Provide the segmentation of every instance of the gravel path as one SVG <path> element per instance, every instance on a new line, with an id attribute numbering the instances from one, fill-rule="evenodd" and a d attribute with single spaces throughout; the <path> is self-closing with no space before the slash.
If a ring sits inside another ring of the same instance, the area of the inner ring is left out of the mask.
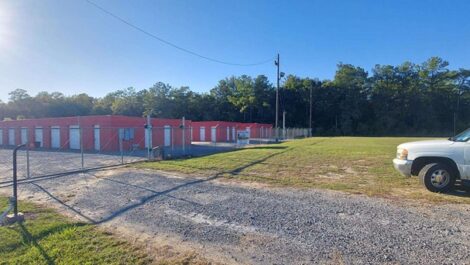
<path id="1" fill-rule="evenodd" d="M 470 263 L 470 225 L 470 206 L 428 206 L 424 207 L 406 206 L 379 199 L 325 191 L 311 190 L 252 188 L 230 184 L 214 179 L 198 179 L 164 175 L 154 172 L 129 169 L 79 174 L 39 181 L 32 184 L 21 184 L 21 197 L 43 202 L 64 209 L 70 214 L 101 225 L 134 227 L 142 233 L 156 238 L 165 235 L 182 246 L 188 246 L 205 256 L 214 257 L 225 263 L 266 264 L 313 264 L 318 263 L 379 264 L 466 264 Z M 1 192 L 10 192 L 4 187 Z"/>
<path id="2" fill-rule="evenodd" d="M 81 154 L 78 152 L 64 152 L 51 150 L 49 151 L 29 151 L 30 161 L 30 167 L 31 177 L 35 177 L 40 176 L 80 170 L 82 166 Z M 116 165 L 120 165 L 121 162 L 128 163 L 145 160 L 145 157 L 133 156 L 126 155 L 122 159 L 120 155 L 112 154 L 88 153 L 84 153 L 84 168 L 93 168 Z M 6 181 L 10 181 L 12 177 L 12 149 L 0 149 L 0 186 Z M 27 166 L 26 150 L 22 149 L 18 153 L 17 157 L 18 177 L 20 179 L 26 178 Z"/>

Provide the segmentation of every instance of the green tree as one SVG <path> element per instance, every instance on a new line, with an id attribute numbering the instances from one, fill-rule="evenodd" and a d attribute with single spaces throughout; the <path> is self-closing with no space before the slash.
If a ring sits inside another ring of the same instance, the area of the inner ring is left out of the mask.
<path id="1" fill-rule="evenodd" d="M 138 94 L 133 87 L 129 87 L 129 88 L 122 90 L 117 91 L 115 95 L 116 97 L 111 107 L 113 114 L 121 115 L 136 116 L 141 116 L 144 110 L 142 102 L 142 97 L 139 92 Z"/>
<path id="2" fill-rule="evenodd" d="M 255 92 L 253 86 L 253 81 L 251 77 L 244 75 L 234 79 L 232 91 L 231 95 L 228 96 L 228 101 L 236 107 L 243 116 L 244 122 L 246 119 L 246 115 L 247 111 L 252 109 L 255 102 Z"/>

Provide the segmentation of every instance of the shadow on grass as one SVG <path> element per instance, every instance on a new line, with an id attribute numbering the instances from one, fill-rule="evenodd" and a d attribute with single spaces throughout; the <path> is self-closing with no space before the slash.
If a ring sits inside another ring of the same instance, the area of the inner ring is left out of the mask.
<path id="1" fill-rule="evenodd" d="M 37 241 L 47 237 L 54 234 L 59 233 L 69 228 L 82 226 L 86 225 L 85 223 L 63 224 L 57 225 L 41 231 L 34 236 L 28 231 L 24 223 L 18 223 L 19 233 L 21 234 L 23 241 L 21 242 L 7 245 L 3 245 L 0 252 L 14 250 L 27 244 L 31 244 L 39 250 L 41 254 L 47 262 L 49 257 L 42 247 L 37 243 Z M 50 264 L 55 264 L 53 263 L 47 263 Z M 18 229 L 13 229 L 16 231 Z"/>
<path id="2" fill-rule="evenodd" d="M 280 150 L 290 148 L 286 146 L 282 146 L 276 145 L 278 146 L 262 146 L 252 147 L 248 147 L 245 149 L 240 149 L 243 150 L 264 150 L 262 149 L 269 150 Z"/>
<path id="3" fill-rule="evenodd" d="M 23 223 L 19 223 L 20 232 L 21 232 L 23 238 L 23 242 L 28 242 L 26 243 L 30 244 L 36 248 L 44 259 L 48 265 L 52 265 L 55 264 L 53 260 L 52 259 L 42 247 L 38 243 L 36 238 L 31 235 L 31 234 L 24 225 Z"/>
<path id="4" fill-rule="evenodd" d="M 174 159 L 172 160 L 184 160 L 192 158 L 200 157 L 204 157 L 218 154 L 225 153 L 237 152 L 246 150 L 257 149 L 263 149 L 270 150 L 268 149 L 274 150 L 279 149 L 281 150 L 289 147 L 283 146 L 279 146 L 278 143 L 270 143 L 269 146 L 262 146 L 250 147 L 250 146 L 239 148 L 241 147 L 232 146 L 228 147 L 226 146 L 208 145 L 206 146 L 192 145 L 191 149 L 188 156 Z"/>

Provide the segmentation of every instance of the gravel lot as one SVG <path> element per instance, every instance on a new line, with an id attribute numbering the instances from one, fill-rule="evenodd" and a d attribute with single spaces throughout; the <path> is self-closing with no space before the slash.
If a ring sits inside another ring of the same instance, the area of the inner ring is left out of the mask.
<path id="1" fill-rule="evenodd" d="M 31 177 L 35 177 L 52 174 L 57 174 L 65 172 L 80 170 L 82 166 L 81 154 L 78 152 L 51 150 L 40 150 L 38 151 L 30 151 L 30 171 Z M 123 158 L 118 154 L 92 153 L 84 153 L 84 168 L 94 168 L 106 166 L 121 165 L 121 158 L 126 163 L 130 163 L 138 161 L 145 161 L 147 157 L 146 151 L 142 150 L 132 152 L 132 154 L 126 153 Z M 237 147 L 232 144 L 226 144 L 222 143 L 215 145 L 207 143 L 194 144 L 187 148 L 186 153 L 195 156 L 206 155 L 233 150 Z M 12 149 L 0 149 L 0 187 L 3 182 L 11 180 L 12 176 Z M 17 158 L 18 168 L 18 179 L 26 178 L 27 173 L 27 159 L 25 149 L 18 150 Z M 165 154 L 175 156 L 182 155 L 182 149 L 174 148 L 166 148 Z"/>
<path id="2" fill-rule="evenodd" d="M 77 152 L 45 151 L 30 151 L 30 167 L 31 177 L 40 176 L 50 174 L 54 174 L 81 169 L 81 154 Z M 84 168 L 93 168 L 114 165 L 119 165 L 121 162 L 121 156 L 119 155 L 92 153 L 84 153 Z M 12 179 L 12 149 L 0 149 L 0 182 L 8 181 Z M 27 167 L 26 164 L 26 151 L 22 150 L 19 151 L 17 156 L 18 170 L 18 179 L 26 178 Z M 128 163 L 136 161 L 145 160 L 145 157 L 131 156 L 124 156 L 124 162 Z"/>
<path id="3" fill-rule="evenodd" d="M 147 243 L 156 245 L 164 239 L 174 248 L 192 249 L 204 256 L 225 263 L 264 264 L 310 264 L 314 263 L 379 264 L 387 263 L 420 264 L 470 264 L 470 225 L 470 207 L 464 205 L 418 206 L 403 202 L 397 203 L 380 199 L 316 190 L 275 189 L 262 187 L 250 187 L 224 182 L 214 178 L 198 179 L 140 170 L 124 168 L 65 176 L 21 185 L 20 198 L 39 202 L 62 209 L 67 213 L 83 220 L 121 231 L 125 236 L 150 238 Z M 2 188 L 0 192 L 10 192 L 9 188 Z M 123 227 L 133 232 L 125 233 Z"/>

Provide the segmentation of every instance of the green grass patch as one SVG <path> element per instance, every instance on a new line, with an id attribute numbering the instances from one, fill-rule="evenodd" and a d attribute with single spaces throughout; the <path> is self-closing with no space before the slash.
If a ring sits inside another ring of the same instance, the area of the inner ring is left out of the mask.
<path id="1" fill-rule="evenodd" d="M 393 169 L 392 161 L 396 154 L 396 147 L 400 143 L 425 139 L 423 138 L 373 137 L 314 137 L 273 145 L 244 148 L 236 151 L 195 158 L 141 163 L 137 167 L 198 174 L 218 174 L 225 178 L 263 183 L 279 186 L 284 186 L 304 188 L 318 188 L 344 191 L 354 193 L 394 198 L 419 199 L 435 202 L 459 202 L 470 203 L 470 199 L 466 196 L 437 194 L 431 193 L 422 188 L 416 177 L 409 178 L 403 177 Z"/>
<path id="2" fill-rule="evenodd" d="M 68 264 L 148 264 L 152 261 L 146 254 L 134 247 L 102 231 L 91 225 L 73 222 L 53 211 L 27 202 L 20 202 L 19 210 L 25 214 L 25 222 L 8 226 L 0 227 L 0 264 Z M 7 205 L 7 199 L 0 196 L 0 209 L 5 209 Z"/>

